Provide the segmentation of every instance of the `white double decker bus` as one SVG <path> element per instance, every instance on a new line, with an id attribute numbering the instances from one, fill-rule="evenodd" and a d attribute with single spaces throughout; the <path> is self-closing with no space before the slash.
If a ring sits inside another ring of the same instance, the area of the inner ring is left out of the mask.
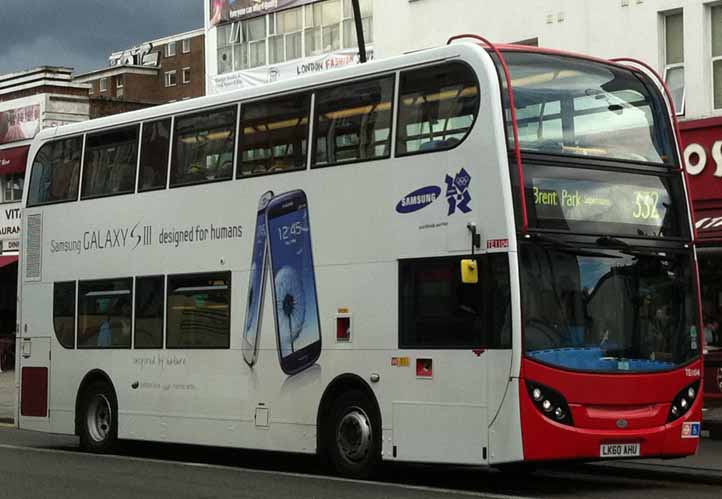
<path id="1" fill-rule="evenodd" d="M 340 474 L 366 477 L 381 460 L 490 465 L 552 459 L 687 455 L 696 450 L 701 412 L 698 297 L 689 210 L 670 111 L 655 81 L 639 69 L 578 56 L 509 45 L 496 53 L 475 42 L 464 42 L 351 68 L 42 131 L 32 145 L 23 205 L 18 427 L 79 436 L 83 449 L 107 452 L 118 438 L 322 454 Z M 507 92 L 506 66 L 517 104 Z"/>

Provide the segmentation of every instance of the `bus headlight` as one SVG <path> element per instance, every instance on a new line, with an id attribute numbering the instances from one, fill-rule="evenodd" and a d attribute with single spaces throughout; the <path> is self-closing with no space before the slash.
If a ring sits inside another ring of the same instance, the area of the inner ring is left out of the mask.
<path id="1" fill-rule="evenodd" d="M 546 417 L 553 421 L 571 426 L 573 426 L 573 422 L 568 404 L 565 399 L 559 392 L 540 384 L 530 381 L 526 382 L 529 395 L 537 409 Z"/>
<path id="2" fill-rule="evenodd" d="M 681 390 L 674 399 L 670 408 L 668 418 L 668 422 L 671 422 L 686 414 L 693 404 L 697 396 L 700 384 L 699 380 Z"/>

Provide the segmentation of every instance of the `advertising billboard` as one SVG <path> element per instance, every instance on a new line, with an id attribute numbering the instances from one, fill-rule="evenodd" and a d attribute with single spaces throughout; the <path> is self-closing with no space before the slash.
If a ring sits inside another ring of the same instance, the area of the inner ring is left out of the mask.
<path id="1" fill-rule="evenodd" d="M 223 23 L 245 19 L 277 11 L 312 3 L 318 0 L 209 0 L 210 6 L 210 26 L 215 26 Z"/>
<path id="2" fill-rule="evenodd" d="M 32 139 L 40 129 L 40 119 L 41 113 L 39 104 L 35 104 L 3 110 L 0 110 L 0 145 L 25 140 Z"/>

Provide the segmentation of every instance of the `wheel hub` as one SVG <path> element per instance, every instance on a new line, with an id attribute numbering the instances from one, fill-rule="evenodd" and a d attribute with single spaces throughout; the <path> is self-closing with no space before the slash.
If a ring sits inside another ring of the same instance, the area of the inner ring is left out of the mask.
<path id="1" fill-rule="evenodd" d="M 360 461 L 366 458 L 371 447 L 372 437 L 372 430 L 369 418 L 363 410 L 357 407 L 353 407 L 340 421 L 337 428 L 337 444 L 340 454 L 349 461 L 356 462 Z"/>
<path id="2" fill-rule="evenodd" d="M 110 403 L 106 396 L 102 394 L 96 394 L 88 406 L 86 417 L 86 425 L 90 436 L 96 442 L 101 442 L 107 439 L 109 435 L 112 421 L 112 413 Z"/>

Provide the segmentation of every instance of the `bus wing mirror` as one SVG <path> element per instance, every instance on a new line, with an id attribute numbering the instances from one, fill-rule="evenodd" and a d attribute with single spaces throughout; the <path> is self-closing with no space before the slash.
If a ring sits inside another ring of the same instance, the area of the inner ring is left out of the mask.
<path id="1" fill-rule="evenodd" d="M 462 259 L 461 262 L 461 275 L 462 283 L 467 284 L 476 284 L 479 282 L 478 269 L 478 262 L 474 259 Z"/>

